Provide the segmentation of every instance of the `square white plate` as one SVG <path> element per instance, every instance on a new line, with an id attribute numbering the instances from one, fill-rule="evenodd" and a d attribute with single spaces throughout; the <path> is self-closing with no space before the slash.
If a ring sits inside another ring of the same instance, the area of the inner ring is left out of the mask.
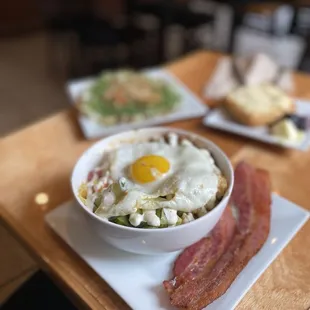
<path id="1" fill-rule="evenodd" d="M 136 255 L 121 251 L 105 243 L 91 230 L 76 202 L 72 201 L 60 206 L 47 214 L 45 219 L 52 229 L 82 257 L 134 310 L 144 310 L 175 309 L 169 305 L 169 299 L 162 285 L 163 280 L 171 278 L 172 265 L 180 252 L 171 253 L 159 256 Z M 309 212 L 290 202 L 281 197 L 274 194 L 272 204 L 271 231 L 265 244 L 259 252 L 248 264 L 239 275 L 225 294 L 208 306 L 206 310 L 228 310 L 234 308 L 258 278 L 299 230 L 309 217 Z"/>
<path id="2" fill-rule="evenodd" d="M 163 69 L 150 69 L 143 72 L 151 78 L 164 80 L 171 85 L 180 96 L 180 101 L 175 111 L 167 114 L 158 116 L 137 122 L 107 126 L 96 123 L 87 117 L 80 114 L 78 120 L 85 137 L 89 139 L 101 137 L 101 136 L 135 128 L 156 125 L 164 123 L 171 122 L 179 120 L 204 116 L 208 109 L 206 105 L 179 80 L 169 72 Z M 93 77 L 84 79 L 68 82 L 66 88 L 68 94 L 71 102 L 74 105 L 79 95 L 90 86 L 94 79 Z"/>
<path id="3" fill-rule="evenodd" d="M 289 148 L 299 149 L 304 151 L 307 150 L 310 145 L 310 131 L 306 132 L 305 136 L 301 142 L 297 144 L 293 144 L 279 139 L 269 134 L 268 126 L 252 127 L 240 124 L 233 120 L 231 116 L 222 108 L 216 108 L 208 113 L 203 122 L 206 126 L 237 134 L 243 136 L 271 144 Z M 310 116 L 310 102 L 308 101 L 298 99 L 295 101 L 296 105 L 296 115 L 306 115 Z"/>

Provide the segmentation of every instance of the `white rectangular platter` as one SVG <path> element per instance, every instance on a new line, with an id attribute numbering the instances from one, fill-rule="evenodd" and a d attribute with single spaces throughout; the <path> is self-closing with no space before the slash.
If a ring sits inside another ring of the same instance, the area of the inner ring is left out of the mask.
<path id="1" fill-rule="evenodd" d="M 163 280 L 171 278 L 172 265 L 180 252 L 171 253 L 159 256 L 135 255 L 119 250 L 107 244 L 96 235 L 92 230 L 79 207 L 75 201 L 70 201 L 58 207 L 47 214 L 46 221 L 51 228 L 103 279 L 123 298 L 133 310 L 170 310 L 175 309 L 169 305 L 169 299 L 162 285 Z M 242 271 L 225 294 L 204 309 L 211 310 L 227 310 L 234 309 L 246 293 L 264 271 L 279 254 L 307 220 L 309 216 L 309 212 L 279 196 L 273 194 L 272 205 L 271 228 L 267 241 L 259 252 Z M 268 291 L 265 296 L 268 298 Z"/>
<path id="2" fill-rule="evenodd" d="M 155 79 L 159 79 L 167 81 L 181 97 L 180 102 L 175 111 L 168 114 L 162 115 L 147 119 L 131 123 L 118 124 L 110 126 L 107 126 L 97 123 L 85 116 L 79 114 L 78 121 L 85 137 L 89 139 L 97 138 L 114 133 L 131 129 L 161 124 L 186 119 L 200 117 L 204 116 L 208 110 L 207 106 L 178 79 L 174 75 L 163 69 L 151 69 L 144 71 L 145 75 Z M 90 86 L 94 79 L 95 78 L 87 78 L 79 80 L 67 82 L 66 90 L 73 105 L 76 103 L 77 99 L 81 93 Z"/>
<path id="3" fill-rule="evenodd" d="M 208 113 L 205 117 L 203 121 L 204 125 L 213 128 L 221 130 L 250 138 L 270 144 L 288 148 L 292 148 L 304 151 L 308 149 L 310 145 L 310 131 L 306 132 L 305 136 L 300 143 L 296 144 L 281 140 L 269 134 L 268 126 L 252 127 L 248 126 L 237 123 L 223 108 L 216 108 Z M 294 102 L 296 102 L 296 115 L 306 115 L 310 116 L 310 102 L 298 99 Z"/>

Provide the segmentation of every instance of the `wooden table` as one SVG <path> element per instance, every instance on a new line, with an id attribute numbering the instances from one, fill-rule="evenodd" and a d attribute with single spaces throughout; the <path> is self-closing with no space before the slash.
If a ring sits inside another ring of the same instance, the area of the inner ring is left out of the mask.
<path id="1" fill-rule="evenodd" d="M 92 142 L 84 140 L 72 109 L 55 115 L 0 140 L 0 186 L 1 190 L 0 201 L 1 218 L 6 225 L 25 245 L 36 258 L 41 268 L 49 272 L 80 308 L 103 309 L 128 309 L 128 307 L 98 275 L 93 271 L 60 239 L 44 224 L 44 217 L 46 213 L 72 197 L 69 181 L 72 168 L 80 155 Z M 169 126 L 191 130 L 214 141 L 234 160 L 244 159 L 270 171 L 274 187 L 286 198 L 310 210 L 309 188 L 310 180 L 310 152 L 289 151 L 271 147 L 242 138 L 204 128 L 200 119 L 177 122 Z M 242 300 L 237 309 L 271 309 L 304 310 L 310 307 L 310 222 L 308 222 L 261 277 Z M 209 76 L 219 56 L 205 52 L 198 52 L 167 66 L 176 75 L 196 93 L 200 95 L 202 87 Z M 310 77 L 296 74 L 297 94 L 303 97 L 310 97 Z M 38 205 L 35 201 L 36 195 L 41 192 L 48 194 L 49 200 L 45 205 Z"/>

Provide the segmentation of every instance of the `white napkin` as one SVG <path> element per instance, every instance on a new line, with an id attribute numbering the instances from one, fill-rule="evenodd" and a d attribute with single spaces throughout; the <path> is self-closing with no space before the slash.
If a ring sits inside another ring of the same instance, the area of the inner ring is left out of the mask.
<path id="1" fill-rule="evenodd" d="M 265 82 L 272 83 L 276 79 L 279 69 L 279 67 L 271 58 L 264 54 L 256 54 L 256 55 L 245 59 L 247 65 L 244 69 L 244 66 L 240 68 L 240 61 L 234 61 L 235 67 L 239 74 L 241 78 L 244 85 L 251 86 L 260 84 Z"/>
<path id="2" fill-rule="evenodd" d="M 219 100 L 223 98 L 231 91 L 239 85 L 238 80 L 235 76 L 233 70 L 233 60 L 229 57 L 222 57 L 218 62 L 210 80 L 207 84 L 203 91 L 203 96 L 215 100 Z"/>
<path id="3" fill-rule="evenodd" d="M 294 89 L 294 83 L 292 78 L 292 74 L 289 70 L 285 70 L 281 68 L 267 55 L 259 53 L 251 57 L 237 57 L 233 58 L 229 57 L 223 57 L 219 60 L 215 69 L 209 81 L 204 88 L 203 93 L 204 97 L 214 100 L 223 100 L 233 89 L 243 85 L 258 85 L 262 83 L 271 83 L 277 86 L 286 92 L 292 92 Z"/>

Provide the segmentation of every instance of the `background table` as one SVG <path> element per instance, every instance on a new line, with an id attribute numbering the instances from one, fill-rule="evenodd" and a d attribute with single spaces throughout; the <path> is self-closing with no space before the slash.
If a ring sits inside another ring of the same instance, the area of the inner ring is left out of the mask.
<path id="1" fill-rule="evenodd" d="M 24 244 L 36 258 L 41 268 L 50 273 L 57 282 L 80 308 L 103 309 L 128 309 L 128 307 L 98 275 L 93 271 L 60 239 L 48 228 L 44 221 L 44 217 L 47 212 L 73 197 L 70 188 L 70 175 L 74 164 L 80 155 L 93 142 L 85 141 L 79 128 L 73 110 L 66 110 L 0 140 L 0 170 L 1 180 L 0 211 L 3 222 Z M 310 180 L 310 152 L 301 152 L 276 148 L 235 136 L 205 128 L 201 123 L 201 119 L 178 122 L 168 125 L 194 131 L 210 139 L 219 145 L 233 161 L 242 159 L 269 170 L 272 178 L 274 188 L 284 197 L 310 210 L 310 200 L 308 195 Z M 260 278 L 238 306 L 237 309 L 261 309 L 304 310 L 310 307 L 310 223 L 309 221 Z M 166 67 L 177 76 L 200 96 L 203 85 L 211 74 L 219 55 L 199 51 Z M 299 74 L 295 77 L 297 86 L 296 95 L 306 98 L 310 96 L 310 77 Z M 48 194 L 49 200 L 45 205 L 38 205 L 35 201 L 36 195 L 41 192 Z"/>

